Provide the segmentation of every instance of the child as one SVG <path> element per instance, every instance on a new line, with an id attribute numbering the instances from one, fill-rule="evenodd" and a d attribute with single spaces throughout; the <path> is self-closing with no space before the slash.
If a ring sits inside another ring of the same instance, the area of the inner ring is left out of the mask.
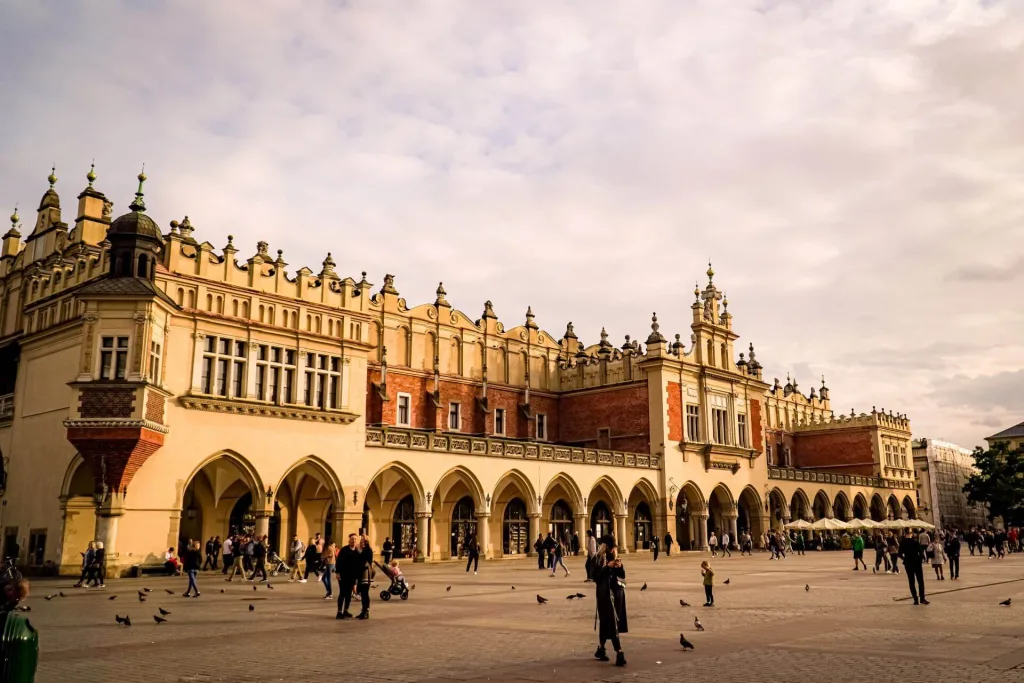
<path id="1" fill-rule="evenodd" d="M 703 607 L 710 607 L 714 605 L 713 589 L 714 579 L 714 571 L 707 560 L 701 563 L 701 570 L 706 597 L 706 601 Z"/>
<path id="2" fill-rule="evenodd" d="M 406 584 L 405 578 L 400 569 L 398 560 L 392 560 L 390 563 L 390 572 L 395 582 L 404 589 Z"/>

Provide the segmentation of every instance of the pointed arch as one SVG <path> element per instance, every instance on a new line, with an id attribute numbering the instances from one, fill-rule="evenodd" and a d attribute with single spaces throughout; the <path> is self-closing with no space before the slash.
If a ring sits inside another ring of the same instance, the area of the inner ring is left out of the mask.
<path id="1" fill-rule="evenodd" d="M 220 460 L 224 460 L 234 466 L 243 482 L 252 494 L 254 501 L 263 500 L 265 488 L 263 482 L 255 467 L 241 454 L 233 450 L 225 449 L 209 456 L 200 463 L 189 475 L 185 480 L 185 484 L 178 493 L 177 506 L 183 508 L 185 491 L 191 483 L 195 480 L 196 476 L 208 466 Z"/>
<path id="2" fill-rule="evenodd" d="M 871 519 L 876 522 L 881 522 L 886 520 L 887 514 L 887 510 L 886 505 L 881 496 L 877 492 L 872 495 L 870 509 Z"/>
<path id="3" fill-rule="evenodd" d="M 726 484 L 722 483 L 718 483 L 713 489 L 709 498 L 709 504 L 713 499 L 717 499 L 722 506 L 730 510 L 735 510 L 736 506 L 736 499 Z"/>
<path id="4" fill-rule="evenodd" d="M 390 489 L 394 487 L 395 482 L 390 482 L 386 489 L 384 488 L 385 480 L 389 475 L 393 475 L 407 486 L 416 503 L 416 511 L 423 511 L 425 503 L 425 490 L 420 480 L 411 468 L 399 461 L 392 461 L 383 466 L 370 478 L 370 482 L 367 487 L 367 496 L 372 487 L 376 485 L 381 495 L 386 495 Z"/>
<path id="5" fill-rule="evenodd" d="M 484 511 L 486 503 L 484 490 L 477 477 L 466 467 L 460 465 L 451 468 L 440 477 L 434 488 L 434 502 L 447 501 L 450 497 L 449 492 L 456 488 L 459 482 L 462 482 L 474 501 L 477 510 Z M 442 493 L 442 486 L 448 482 L 452 483 Z"/>
<path id="6" fill-rule="evenodd" d="M 522 498 L 529 513 L 536 513 L 540 512 L 537 502 L 536 492 L 528 477 L 516 468 L 507 471 L 499 477 L 494 487 L 492 495 L 492 513 L 501 513 L 508 501 L 514 498 Z"/>
<path id="7" fill-rule="evenodd" d="M 582 495 L 579 488 L 573 479 L 563 472 L 559 472 L 550 479 L 546 487 L 542 499 L 544 507 L 550 506 L 556 499 L 549 500 L 553 493 L 559 493 L 555 489 L 560 489 L 568 498 L 567 502 L 572 506 L 574 511 L 579 511 L 583 509 L 583 504 Z"/>
<path id="8" fill-rule="evenodd" d="M 887 500 L 887 512 L 891 519 L 901 519 L 901 506 L 895 494 L 890 494 Z"/>
<path id="9" fill-rule="evenodd" d="M 819 490 L 815 495 L 812 511 L 815 519 L 830 518 L 834 517 L 832 504 L 828 496 L 824 490 Z"/>
<path id="10" fill-rule="evenodd" d="M 603 493 L 606 501 L 611 504 L 611 508 L 614 513 L 619 514 L 625 513 L 623 506 L 624 497 L 620 488 L 611 478 L 606 475 L 602 475 L 593 484 L 587 497 L 588 505 L 592 509 Z"/>
<path id="11" fill-rule="evenodd" d="M 792 495 L 790 505 L 791 514 L 793 519 L 806 519 L 812 516 L 810 503 L 807 495 L 802 488 L 797 488 Z"/>
<path id="12" fill-rule="evenodd" d="M 917 514 L 916 505 L 909 495 L 904 497 L 902 504 L 903 513 L 906 515 L 908 519 L 917 519 Z"/>
<path id="13" fill-rule="evenodd" d="M 867 501 L 863 493 L 859 492 L 855 496 L 851 510 L 854 517 L 858 519 L 865 519 L 869 517 L 869 509 Z"/>
<path id="14" fill-rule="evenodd" d="M 676 504 L 678 509 L 682 512 L 693 513 L 703 511 L 707 509 L 707 500 L 698 486 L 693 481 L 686 481 L 680 489 L 677 498 Z"/>
<path id="15" fill-rule="evenodd" d="M 74 496 L 91 495 L 95 490 L 95 480 L 91 466 L 80 453 L 76 452 L 66 470 L 61 487 L 61 497 L 66 498 Z M 86 491 L 84 486 L 87 482 L 91 487 Z"/>
<path id="16" fill-rule="evenodd" d="M 331 503 L 335 510 L 341 511 L 345 509 L 345 499 L 343 486 L 333 469 L 322 459 L 312 454 L 301 458 L 285 470 L 273 491 L 279 492 L 289 477 L 304 469 L 310 470 L 330 493 Z"/>
<path id="17" fill-rule="evenodd" d="M 844 521 L 852 517 L 851 507 L 848 497 L 844 491 L 839 491 L 835 496 L 832 505 L 833 514 L 842 521 Z"/>

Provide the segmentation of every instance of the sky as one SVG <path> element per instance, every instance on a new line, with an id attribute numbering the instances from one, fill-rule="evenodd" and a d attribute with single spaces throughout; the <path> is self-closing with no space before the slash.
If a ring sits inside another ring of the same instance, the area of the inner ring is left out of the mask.
<path id="1" fill-rule="evenodd" d="M 969 447 L 1024 419 L 1024 7 L 1019 1 L 713 0 L 625 2 L 217 2 L 8 0 L 0 5 L 0 206 L 18 204 L 28 224 L 55 162 L 67 222 L 91 161 L 117 216 L 128 208 L 140 166 L 145 162 L 147 211 L 163 228 L 189 214 L 197 239 L 222 247 L 232 234 L 241 259 L 254 255 L 259 239 L 283 251 L 291 273 L 306 265 L 316 272 L 330 251 L 340 273 L 382 284 L 387 272 L 409 305 L 432 302 L 440 280 L 454 306 L 476 316 L 488 298 L 507 327 L 521 323 L 530 304 L 540 325 L 559 338 L 570 320 L 584 343 L 596 343 L 603 326 L 618 345 L 626 334 L 645 340 L 655 310 L 664 333 L 688 339 L 694 288 L 711 259 L 743 347 L 753 341 L 767 380 L 792 374 L 805 392 L 825 375 L 836 413 L 881 408 L 909 415 L 916 437 L 944 438 Z"/>

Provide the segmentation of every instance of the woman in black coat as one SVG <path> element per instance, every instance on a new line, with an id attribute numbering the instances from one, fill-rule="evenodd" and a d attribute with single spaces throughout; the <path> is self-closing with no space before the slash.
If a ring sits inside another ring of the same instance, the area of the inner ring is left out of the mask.
<path id="1" fill-rule="evenodd" d="M 628 626 L 624 587 L 625 571 L 620 560 L 614 538 L 606 535 L 595 559 L 595 573 L 597 616 L 599 635 L 599 646 L 594 656 L 601 661 L 608 661 L 605 644 L 609 639 L 616 653 L 616 666 L 625 666 L 626 662 L 621 646 L 619 635 L 628 632 Z"/>

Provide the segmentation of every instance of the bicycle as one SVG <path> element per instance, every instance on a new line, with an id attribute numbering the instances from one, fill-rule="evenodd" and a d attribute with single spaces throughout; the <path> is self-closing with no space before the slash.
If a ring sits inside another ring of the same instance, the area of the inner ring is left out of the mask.
<path id="1" fill-rule="evenodd" d="M 21 573 L 15 565 L 14 558 L 6 558 L 2 564 L 0 564 L 0 581 L 5 582 L 11 582 L 20 580 L 23 578 Z"/>

